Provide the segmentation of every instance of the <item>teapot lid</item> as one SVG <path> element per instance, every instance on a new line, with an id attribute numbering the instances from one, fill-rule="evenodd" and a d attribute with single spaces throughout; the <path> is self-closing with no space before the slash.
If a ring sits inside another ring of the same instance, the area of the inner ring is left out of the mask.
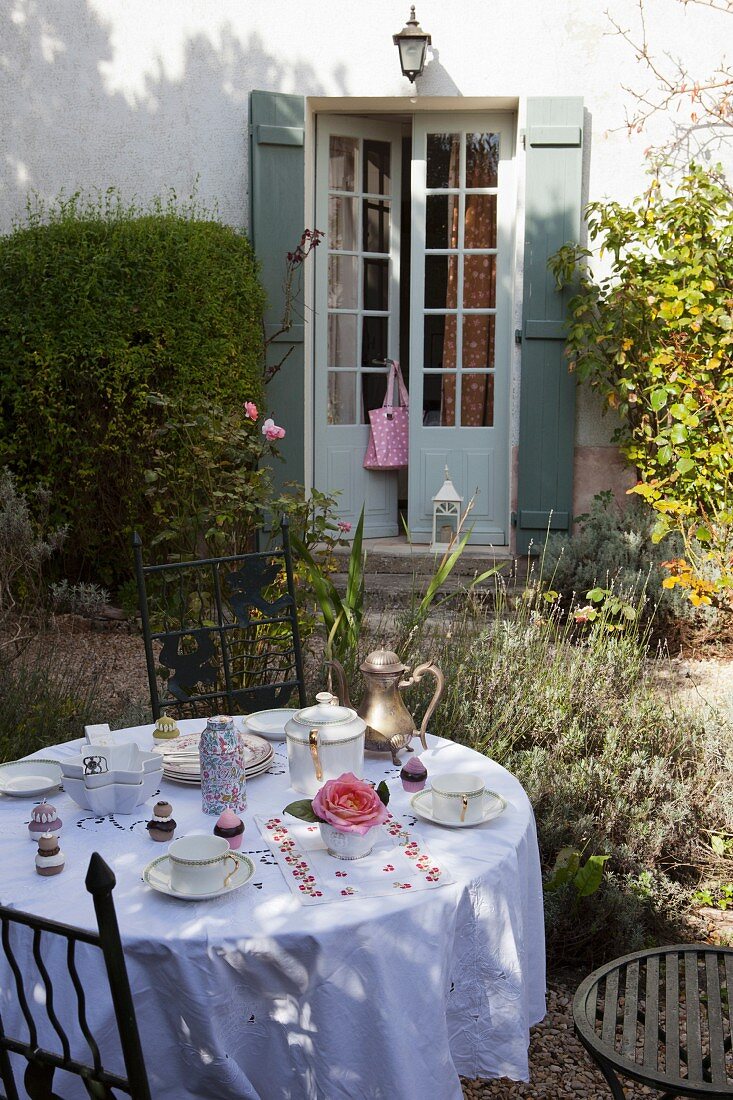
<path id="1" fill-rule="evenodd" d="M 399 673 L 406 671 L 407 667 L 400 659 L 398 655 L 394 652 L 382 647 L 369 654 L 360 666 L 360 671 L 367 673 Z"/>
<path id="2" fill-rule="evenodd" d="M 286 725 L 286 733 L 294 726 L 306 727 L 306 731 L 316 726 L 327 740 L 337 740 L 345 736 L 351 736 L 359 725 L 365 729 L 365 725 L 354 710 L 338 704 L 335 696 L 328 692 L 319 692 L 316 696 L 317 704 L 297 711 Z M 302 728 L 298 732 L 303 733 Z"/>

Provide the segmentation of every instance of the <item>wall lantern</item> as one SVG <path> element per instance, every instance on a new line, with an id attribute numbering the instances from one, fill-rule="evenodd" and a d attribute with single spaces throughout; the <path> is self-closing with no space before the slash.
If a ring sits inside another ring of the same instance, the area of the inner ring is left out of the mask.
<path id="1" fill-rule="evenodd" d="M 448 467 L 446 465 L 444 483 L 433 498 L 433 523 L 431 551 L 446 551 L 458 537 L 461 521 L 461 505 L 464 499 L 457 491 L 450 478 Z"/>
<path id="2" fill-rule="evenodd" d="M 427 46 L 431 46 L 431 36 L 423 31 L 417 22 L 414 4 L 411 8 L 410 18 L 404 28 L 397 34 L 393 35 L 393 43 L 398 47 L 402 72 L 413 84 L 423 71 Z"/>

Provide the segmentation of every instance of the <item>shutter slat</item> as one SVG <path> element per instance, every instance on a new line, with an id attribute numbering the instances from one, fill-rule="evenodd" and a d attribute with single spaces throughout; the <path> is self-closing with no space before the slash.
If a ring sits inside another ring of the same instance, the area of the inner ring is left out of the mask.
<path id="1" fill-rule="evenodd" d="M 576 383 L 564 353 L 564 327 L 568 294 L 558 291 L 547 265 L 549 257 L 564 244 L 578 241 L 580 235 L 583 104 L 581 98 L 529 98 L 527 105 L 526 195 L 524 271 L 524 316 L 520 389 L 520 414 L 516 550 L 526 554 L 532 541 L 537 549 L 544 543 L 546 525 L 529 526 L 529 518 L 551 512 L 566 519 L 564 530 L 570 528 L 572 505 Z"/>

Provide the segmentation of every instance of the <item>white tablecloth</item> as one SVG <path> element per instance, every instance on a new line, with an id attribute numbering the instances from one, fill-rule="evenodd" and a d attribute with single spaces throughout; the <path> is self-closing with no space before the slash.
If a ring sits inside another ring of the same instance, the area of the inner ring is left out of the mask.
<path id="1" fill-rule="evenodd" d="M 496 820 L 468 829 L 449 829 L 416 820 L 389 757 L 367 756 L 365 778 L 390 782 L 392 812 L 416 828 L 456 881 L 438 889 L 304 907 L 293 897 L 254 823 L 254 814 L 278 812 L 291 800 L 284 745 L 277 745 L 274 770 L 250 781 L 242 852 L 249 853 L 257 868 L 252 882 L 232 895 L 205 902 L 190 903 L 153 892 L 141 879 L 142 866 L 166 849 L 150 840 L 144 827 L 154 800 L 133 816 L 97 818 L 79 809 L 63 791 L 50 796 L 65 824 L 60 839 L 68 862 L 62 875 L 44 879 L 34 871 L 34 847 L 26 833 L 32 801 L 0 797 L 0 835 L 2 839 L 1 903 L 93 929 L 93 905 L 83 885 L 90 854 L 99 850 L 118 876 L 114 895 L 152 1092 L 158 1100 L 426 1100 L 460 1100 L 458 1075 L 528 1079 L 528 1029 L 545 1015 L 545 972 L 541 880 L 533 813 L 519 782 L 498 764 L 451 742 L 432 737 L 424 759 L 431 775 L 459 770 L 477 772 L 508 801 L 508 809 Z M 212 829 L 214 820 L 201 812 L 200 790 L 162 781 L 162 794 L 172 802 L 178 834 Z M 0 970 L 0 994 L 7 1030 L 16 1020 L 8 968 Z M 92 997 L 91 1012 L 104 1031 L 112 1031 L 108 1006 Z M 152 745 L 151 726 L 119 733 L 145 747 Z M 38 754 L 58 758 L 78 752 L 79 742 Z"/>

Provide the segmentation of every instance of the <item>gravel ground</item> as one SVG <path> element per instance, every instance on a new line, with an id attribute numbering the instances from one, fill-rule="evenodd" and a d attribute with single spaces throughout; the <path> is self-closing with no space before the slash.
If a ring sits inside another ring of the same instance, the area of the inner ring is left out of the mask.
<path id="1" fill-rule="evenodd" d="M 610 1092 L 601 1075 L 573 1034 L 572 999 L 576 982 L 552 979 L 548 985 L 548 1012 L 544 1021 L 532 1030 L 530 1050 L 530 1083 L 515 1083 L 507 1079 L 463 1081 L 464 1096 L 469 1100 L 511 1100 L 515 1098 L 536 1098 L 540 1100 L 608 1100 Z M 84 675 L 97 678 L 101 706 L 111 715 L 121 715 L 133 705 L 148 705 L 149 699 L 142 636 L 124 624 L 94 624 L 68 616 L 60 616 L 53 642 L 57 656 L 79 663 Z M 692 706 L 712 706 L 733 716 L 733 660 L 688 660 L 676 658 L 658 667 L 655 673 L 662 687 Z M 645 1086 L 629 1084 L 625 1091 L 627 1100 L 657 1095 Z"/>
<path id="2" fill-rule="evenodd" d="M 548 983 L 547 1005 L 548 1011 L 544 1021 L 532 1029 L 530 1049 L 530 1083 L 516 1083 L 505 1078 L 492 1081 L 462 1079 L 463 1093 L 467 1100 L 511 1100 L 515 1098 L 537 1098 L 543 1100 L 609 1100 L 610 1091 L 602 1076 L 573 1033 L 572 1008 L 574 986 L 552 981 Z M 658 1095 L 645 1086 L 630 1083 L 626 1090 L 626 1100 L 637 1100 Z"/>

